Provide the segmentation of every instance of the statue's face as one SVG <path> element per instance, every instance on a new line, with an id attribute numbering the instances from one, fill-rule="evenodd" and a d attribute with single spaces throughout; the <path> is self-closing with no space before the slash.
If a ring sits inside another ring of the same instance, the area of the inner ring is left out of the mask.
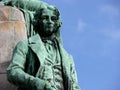
<path id="1" fill-rule="evenodd" d="M 57 17 L 54 13 L 54 11 L 49 9 L 44 9 L 42 12 L 41 18 L 42 20 L 41 19 L 42 27 L 42 33 L 44 33 L 44 35 L 49 36 L 53 34 L 55 30 L 55 28 Z"/>

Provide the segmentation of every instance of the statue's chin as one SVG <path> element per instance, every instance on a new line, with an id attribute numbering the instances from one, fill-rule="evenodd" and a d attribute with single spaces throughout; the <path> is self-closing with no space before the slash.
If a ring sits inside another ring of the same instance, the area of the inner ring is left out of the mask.
<path id="1" fill-rule="evenodd" d="M 45 36 L 50 36 L 55 32 L 51 31 L 49 31 L 45 33 Z"/>
<path id="2" fill-rule="evenodd" d="M 45 37 L 49 37 L 53 35 L 54 31 L 45 31 L 47 32 L 42 32 L 38 33 L 41 35 L 39 36 Z"/>
<path id="3" fill-rule="evenodd" d="M 51 34 L 55 33 L 55 29 L 54 31 L 53 28 L 52 29 L 48 29 L 45 31 L 44 32 L 45 35 L 48 36 L 53 35 Z"/>
<path id="4" fill-rule="evenodd" d="M 53 35 L 55 32 L 56 34 L 56 30 L 53 30 L 53 28 L 48 28 L 50 29 L 42 30 L 39 32 L 40 36 L 45 37 L 49 37 Z"/>

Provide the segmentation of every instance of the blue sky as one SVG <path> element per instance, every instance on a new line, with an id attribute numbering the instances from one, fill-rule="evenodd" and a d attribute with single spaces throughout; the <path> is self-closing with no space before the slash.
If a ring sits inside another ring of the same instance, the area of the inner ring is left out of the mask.
<path id="1" fill-rule="evenodd" d="M 57 6 L 61 13 L 61 16 L 63 24 L 61 29 L 61 33 L 65 49 L 71 54 L 73 55 L 77 71 L 79 84 L 82 90 L 120 90 L 120 0 L 43 0 L 51 4 Z"/>

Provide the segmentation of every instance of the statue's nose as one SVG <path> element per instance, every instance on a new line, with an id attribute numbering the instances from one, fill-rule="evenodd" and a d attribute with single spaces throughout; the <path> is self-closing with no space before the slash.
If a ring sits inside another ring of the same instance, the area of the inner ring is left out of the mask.
<path id="1" fill-rule="evenodd" d="M 52 21 L 51 17 L 49 17 L 48 22 L 49 24 L 50 22 L 50 24 L 54 22 Z"/>

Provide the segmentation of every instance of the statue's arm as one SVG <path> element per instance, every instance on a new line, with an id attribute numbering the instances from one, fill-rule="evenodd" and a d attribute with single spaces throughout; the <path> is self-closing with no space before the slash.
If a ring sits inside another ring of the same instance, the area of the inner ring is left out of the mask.
<path id="1" fill-rule="evenodd" d="M 72 56 L 71 59 L 72 57 L 71 61 L 72 59 L 71 68 L 71 87 L 72 89 L 70 90 L 81 90 L 78 84 L 77 76 L 75 66 Z"/>
<path id="2" fill-rule="evenodd" d="M 46 5 L 48 4 L 40 0 L 9 0 L 9 1 L 5 3 L 5 5 L 16 6 L 18 8 L 26 9 L 31 11 L 35 11 L 36 9 L 41 8 L 42 5 Z"/>
<path id="3" fill-rule="evenodd" d="M 34 88 L 32 89 L 36 88 L 36 90 L 45 90 L 43 89 L 45 85 L 45 81 L 43 80 L 28 74 L 25 72 L 26 55 L 28 49 L 27 45 L 23 42 L 22 42 L 18 43 L 18 44 L 15 49 L 14 52 L 12 59 L 12 61 L 10 63 L 9 67 L 7 69 L 7 75 L 8 81 L 9 81 L 14 84 L 18 86 L 28 88 L 28 89 L 30 88 Z"/>

